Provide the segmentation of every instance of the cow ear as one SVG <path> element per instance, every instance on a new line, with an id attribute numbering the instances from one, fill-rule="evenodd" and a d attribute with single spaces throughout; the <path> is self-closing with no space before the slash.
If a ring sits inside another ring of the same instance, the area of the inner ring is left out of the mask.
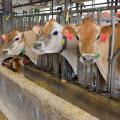
<path id="1" fill-rule="evenodd" d="M 77 34 L 74 28 L 73 27 L 68 25 L 69 26 L 65 26 L 63 29 L 63 34 L 66 38 L 67 36 L 67 40 L 75 40 L 77 35 Z"/>
<path id="2" fill-rule="evenodd" d="M 41 29 L 39 25 L 37 25 L 33 27 L 33 31 L 38 35 L 41 33 Z"/>
<path id="3" fill-rule="evenodd" d="M 8 42 L 9 40 L 8 36 L 5 34 L 4 34 L 1 36 L 4 42 Z"/>

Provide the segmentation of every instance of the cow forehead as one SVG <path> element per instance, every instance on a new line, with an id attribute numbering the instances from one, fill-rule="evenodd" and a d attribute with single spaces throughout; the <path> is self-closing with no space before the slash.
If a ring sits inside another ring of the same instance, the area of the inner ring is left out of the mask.
<path id="1" fill-rule="evenodd" d="M 23 33 L 21 32 L 17 32 L 16 36 L 15 35 L 15 39 L 16 37 L 20 38 L 22 37 Z"/>
<path id="2" fill-rule="evenodd" d="M 50 34 L 53 29 L 55 24 L 56 24 L 56 21 L 52 20 L 50 20 L 50 22 L 49 20 L 43 28 L 42 31 L 43 34 L 48 35 Z"/>
<path id="3" fill-rule="evenodd" d="M 43 35 L 47 36 L 53 32 L 55 30 L 60 31 L 60 30 L 62 27 L 62 25 L 61 25 L 54 20 L 49 20 L 51 21 L 48 21 L 44 27 L 43 26 L 42 33 Z"/>
<path id="4" fill-rule="evenodd" d="M 95 23 L 96 22 L 90 19 L 85 19 L 78 27 L 78 34 L 79 34 L 82 39 L 83 37 L 83 41 L 85 37 L 86 38 L 90 40 L 91 39 L 92 41 L 93 37 L 97 37 L 96 36 L 100 31 L 100 30 L 99 26 Z M 85 40 L 86 42 L 88 41 L 86 40 Z"/>
<path id="5" fill-rule="evenodd" d="M 95 31 L 93 32 L 97 31 L 96 32 L 98 31 L 97 26 L 95 23 L 91 23 L 89 22 L 87 23 L 88 22 L 81 24 L 79 28 L 79 31 L 82 32 L 82 31 L 86 33 L 89 33 Z"/>

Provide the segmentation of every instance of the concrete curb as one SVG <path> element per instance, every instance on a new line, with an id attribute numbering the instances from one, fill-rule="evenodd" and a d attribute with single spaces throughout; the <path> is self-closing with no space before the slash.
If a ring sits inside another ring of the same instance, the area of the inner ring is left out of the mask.
<path id="1" fill-rule="evenodd" d="M 97 120 L 99 119 L 95 117 L 83 110 L 75 106 L 74 106 L 68 102 L 67 102 L 59 97 L 42 88 L 34 83 L 23 77 L 25 76 L 17 74 L 1 66 L 0 67 L 0 102 L 1 100 L 4 104 L 4 108 L 5 106 L 7 111 L 8 108 L 12 115 L 16 118 L 11 117 L 13 118 L 10 119 L 10 114 L 6 114 L 9 112 L 5 112 L 5 109 L 3 109 L 0 103 L 0 108 L 1 110 L 6 116 L 10 120 L 53 120 Z"/>

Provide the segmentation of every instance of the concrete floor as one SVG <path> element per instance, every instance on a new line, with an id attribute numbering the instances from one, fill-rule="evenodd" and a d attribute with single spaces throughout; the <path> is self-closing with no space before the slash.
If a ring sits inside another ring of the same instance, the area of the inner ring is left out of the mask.
<path id="1" fill-rule="evenodd" d="M 24 77 L 23 75 L 17 74 L 11 71 L 4 68 L 5 67 L 0 66 L 0 108 L 3 113 L 10 119 L 8 120 L 98 120 L 98 118 L 79 108 L 64 100 L 39 86 Z"/>
<path id="2" fill-rule="evenodd" d="M 34 82 L 38 85 L 41 86 L 51 92 L 67 101 L 68 101 L 74 105 L 80 108 L 97 117 L 101 120 L 120 120 L 120 102 L 106 97 L 100 95 L 94 92 L 91 92 L 79 86 L 74 85 L 70 83 L 61 84 L 60 79 L 50 74 L 39 70 L 34 68 L 34 67 L 29 66 L 25 66 L 24 68 L 25 76 L 26 77 L 30 80 Z"/>
<path id="3" fill-rule="evenodd" d="M 5 117 L 0 111 L 0 120 L 9 120 L 6 118 Z"/>

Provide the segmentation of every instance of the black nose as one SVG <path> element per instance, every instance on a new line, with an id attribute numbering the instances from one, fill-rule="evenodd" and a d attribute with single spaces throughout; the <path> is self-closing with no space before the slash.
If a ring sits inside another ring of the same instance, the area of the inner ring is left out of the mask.
<path id="1" fill-rule="evenodd" d="M 86 55 L 82 56 L 83 61 L 87 63 L 92 63 L 94 60 L 94 56 L 90 55 Z"/>
<path id="2" fill-rule="evenodd" d="M 42 43 L 36 43 L 32 46 L 34 47 L 32 48 L 39 49 L 42 47 Z"/>
<path id="3" fill-rule="evenodd" d="M 3 50 L 3 54 L 6 55 L 8 52 L 8 50 Z"/>

